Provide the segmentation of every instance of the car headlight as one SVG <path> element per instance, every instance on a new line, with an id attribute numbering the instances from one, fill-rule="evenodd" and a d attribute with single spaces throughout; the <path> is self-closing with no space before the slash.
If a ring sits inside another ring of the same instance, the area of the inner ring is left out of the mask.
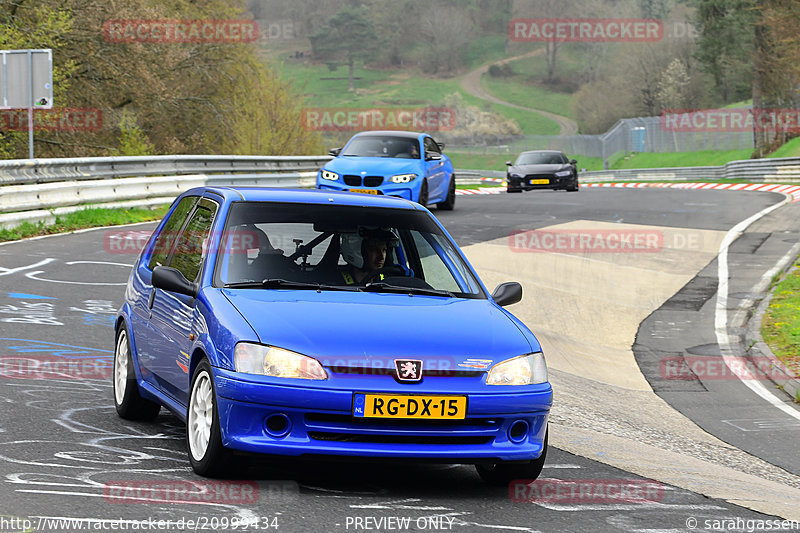
<path id="1" fill-rule="evenodd" d="M 316 380 L 325 380 L 328 376 L 322 366 L 316 359 L 294 352 L 280 348 L 242 342 L 237 344 L 234 351 L 234 359 L 236 371 L 243 373 L 264 375 L 274 377 L 307 379 Z"/>
<path id="2" fill-rule="evenodd" d="M 514 178 L 519 179 L 517 178 L 522 178 L 523 176 L 517 173 L 509 173 L 508 176 L 510 178 Z"/>
<path id="3" fill-rule="evenodd" d="M 322 169 L 320 172 L 320 176 L 322 179 L 329 180 L 334 180 L 334 181 L 339 179 L 339 175 L 337 173 L 329 171 Z"/>
<path id="4" fill-rule="evenodd" d="M 566 177 L 571 175 L 573 173 L 569 170 L 563 170 L 555 173 L 555 176 L 560 177 Z"/>
<path id="5" fill-rule="evenodd" d="M 416 174 L 406 174 L 394 175 L 389 179 L 394 183 L 407 183 L 413 180 L 417 177 Z"/>
<path id="6" fill-rule="evenodd" d="M 544 356 L 542 352 L 538 352 L 522 356 L 516 357 L 497 364 L 492 367 L 487 377 L 486 385 L 527 385 L 544 383 L 548 381 L 547 370 Z"/>

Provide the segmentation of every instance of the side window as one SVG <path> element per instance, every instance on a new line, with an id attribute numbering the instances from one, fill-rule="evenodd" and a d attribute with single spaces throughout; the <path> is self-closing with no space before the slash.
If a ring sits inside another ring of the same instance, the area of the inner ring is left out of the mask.
<path id="1" fill-rule="evenodd" d="M 165 265 L 175 239 L 177 233 L 183 225 L 187 218 L 189 213 L 194 205 L 198 201 L 198 196 L 187 196 L 181 200 L 163 227 L 161 232 L 157 238 L 148 266 L 151 271 L 154 267 Z"/>
<path id="2" fill-rule="evenodd" d="M 200 271 L 205 250 L 205 246 L 210 233 L 212 223 L 217 210 L 217 204 L 207 199 L 202 199 L 179 235 L 173 252 L 168 265 L 177 269 L 190 281 L 195 281 Z"/>
<path id="3" fill-rule="evenodd" d="M 424 143 L 426 154 L 434 153 L 441 154 L 441 152 L 438 146 L 433 139 L 429 137 L 424 137 Z"/>

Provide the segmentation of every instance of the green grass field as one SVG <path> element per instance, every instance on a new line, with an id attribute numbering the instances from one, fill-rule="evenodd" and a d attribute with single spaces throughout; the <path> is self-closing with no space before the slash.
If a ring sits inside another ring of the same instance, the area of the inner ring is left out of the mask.
<path id="1" fill-rule="evenodd" d="M 789 273 L 775 288 L 771 302 L 762 322 L 762 336 L 777 357 L 800 377 L 800 269 L 795 268 L 793 272 Z M 796 401 L 800 402 L 800 397 Z"/>
<path id="2" fill-rule="evenodd" d="M 794 157 L 800 157 L 800 137 L 793 139 L 779 148 L 774 152 L 767 157 L 773 158 Z"/>
<path id="3" fill-rule="evenodd" d="M 87 208 L 83 210 L 57 217 L 55 223 L 47 225 L 41 223 L 37 224 L 25 223 L 12 229 L 0 229 L 0 242 L 17 240 L 36 236 L 73 231 L 86 228 L 119 225 L 158 220 L 163 217 L 169 206 L 161 206 L 154 209 L 135 208 L 125 209 L 107 209 Z"/>
<path id="4" fill-rule="evenodd" d="M 496 97 L 511 103 L 564 116 L 569 116 L 569 106 L 571 95 L 563 93 L 553 92 L 534 84 L 521 82 L 519 77 L 503 78 L 493 78 L 484 74 L 482 84 L 485 90 Z"/>
<path id="5" fill-rule="evenodd" d="M 718 166 L 734 160 L 749 159 L 752 152 L 751 150 L 735 150 L 725 151 L 706 150 L 706 151 L 666 153 L 639 153 L 631 154 L 620 159 L 614 163 L 613 168 L 621 169 L 702 166 Z"/>
<path id="6" fill-rule="evenodd" d="M 730 161 L 745 159 L 749 159 L 751 151 L 747 150 L 734 150 L 730 151 L 706 151 L 675 153 L 641 153 L 626 155 L 618 154 L 610 158 L 610 169 L 657 168 L 664 167 L 697 166 L 713 166 L 722 165 Z M 505 162 L 509 160 L 513 161 L 517 154 L 503 154 L 499 155 L 467 153 L 454 151 L 446 151 L 456 168 L 491 170 L 505 170 Z M 590 171 L 603 169 L 602 159 L 597 157 L 586 157 L 578 155 L 573 157 L 578 161 L 578 168 Z"/>

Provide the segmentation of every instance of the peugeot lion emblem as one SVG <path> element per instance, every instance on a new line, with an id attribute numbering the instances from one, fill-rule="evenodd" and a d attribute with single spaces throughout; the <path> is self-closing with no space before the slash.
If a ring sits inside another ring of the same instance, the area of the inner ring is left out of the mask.
<path id="1" fill-rule="evenodd" d="M 397 376 L 400 381 L 409 382 L 419 382 L 422 378 L 422 360 L 395 360 Z"/>

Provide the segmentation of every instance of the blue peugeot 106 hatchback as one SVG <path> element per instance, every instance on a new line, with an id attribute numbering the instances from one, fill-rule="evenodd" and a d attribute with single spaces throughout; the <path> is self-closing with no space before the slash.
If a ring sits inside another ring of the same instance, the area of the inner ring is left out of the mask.
<path id="1" fill-rule="evenodd" d="M 250 452 L 282 456 L 344 456 L 475 464 L 480 475 L 490 483 L 505 483 L 514 478 L 536 479 L 543 467 L 547 445 L 547 421 L 553 397 L 540 344 L 525 325 L 501 307 L 521 300 L 521 285 L 503 282 L 490 296 L 444 227 L 421 205 L 397 198 L 319 191 L 210 187 L 191 189 L 178 197 L 139 255 L 127 285 L 124 302 L 117 316 L 113 381 L 116 412 L 125 419 L 153 419 L 163 405 L 186 422 L 186 440 L 190 464 L 200 476 L 222 475 L 233 453 Z"/>

